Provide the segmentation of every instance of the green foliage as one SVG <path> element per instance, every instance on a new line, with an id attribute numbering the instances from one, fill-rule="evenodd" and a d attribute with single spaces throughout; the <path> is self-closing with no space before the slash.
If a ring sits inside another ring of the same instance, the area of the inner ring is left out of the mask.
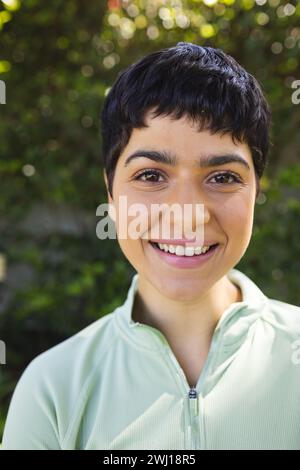
<path id="1" fill-rule="evenodd" d="M 253 278 L 262 289 L 269 297 L 299 305 L 299 284 L 298 277 L 300 270 L 299 216 L 300 212 L 299 190 L 300 186 L 300 165 L 296 165 L 292 168 L 283 170 L 278 173 L 276 179 L 264 180 L 266 188 L 256 208 L 252 239 L 245 255 L 236 267 Z"/>
<path id="2" fill-rule="evenodd" d="M 4 299 L 0 304 L 0 338 L 7 343 L 7 365 L 0 367 L 0 437 L 11 394 L 20 375 L 31 359 L 112 310 L 123 302 L 133 270 L 124 258 L 116 241 L 100 241 L 95 237 L 96 207 L 106 200 L 102 175 L 99 130 L 99 114 L 105 94 L 120 70 L 149 52 L 184 41 L 223 48 L 258 78 L 266 93 L 273 110 L 272 146 L 269 165 L 262 183 L 262 194 L 257 205 L 252 240 L 247 252 L 237 267 L 254 279 L 268 296 L 299 305 L 300 300 L 297 279 L 299 272 L 299 197 L 300 177 L 299 154 L 299 106 L 292 104 L 292 81 L 299 79 L 300 5 L 292 2 L 241 0 L 202 0 L 78 1 L 0 0 L 0 79 L 5 81 L 7 90 L 7 104 L 0 107 L 0 192 L 0 249 L 7 259 L 7 276 L 0 287 Z"/>

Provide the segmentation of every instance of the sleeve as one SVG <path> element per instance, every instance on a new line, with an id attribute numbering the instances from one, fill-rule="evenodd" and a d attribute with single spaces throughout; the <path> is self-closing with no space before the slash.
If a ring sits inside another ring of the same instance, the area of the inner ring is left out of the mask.
<path id="1" fill-rule="evenodd" d="M 15 389 L 11 400 L 5 425 L 1 450 L 57 450 L 61 448 L 54 404 L 51 398 L 51 388 L 47 384 L 47 378 L 43 371 L 39 362 L 35 359 L 27 367 L 23 373 Z"/>

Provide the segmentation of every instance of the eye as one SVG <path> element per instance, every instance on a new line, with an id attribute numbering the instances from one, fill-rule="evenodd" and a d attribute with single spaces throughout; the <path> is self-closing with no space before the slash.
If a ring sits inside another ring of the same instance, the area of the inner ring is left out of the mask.
<path id="1" fill-rule="evenodd" d="M 160 176 L 164 176 L 158 171 L 153 169 L 147 169 L 149 170 L 145 170 L 137 174 L 134 178 L 134 180 L 138 180 L 144 182 L 157 183 L 162 182 L 157 180 Z M 145 177 L 145 179 L 142 179 L 142 177 Z"/>
<path id="2" fill-rule="evenodd" d="M 222 172 L 224 173 L 220 173 L 213 176 L 210 180 L 214 179 L 218 180 L 216 184 L 222 184 L 229 185 L 237 183 L 241 183 L 242 181 L 240 177 L 234 173 L 230 172 Z M 230 180 L 231 178 L 231 181 L 227 181 Z"/>

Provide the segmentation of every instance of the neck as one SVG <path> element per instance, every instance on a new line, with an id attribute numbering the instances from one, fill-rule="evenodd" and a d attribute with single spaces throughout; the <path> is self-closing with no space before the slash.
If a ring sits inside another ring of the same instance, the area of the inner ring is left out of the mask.
<path id="1" fill-rule="evenodd" d="M 210 343 L 215 328 L 222 314 L 232 303 L 242 301 L 242 297 L 240 289 L 229 280 L 226 275 L 222 278 L 208 291 L 199 297 L 189 301 L 180 301 L 165 297 L 162 292 L 158 291 L 146 278 L 139 276 L 138 284 L 132 314 L 133 320 L 154 327 L 162 332 L 170 344 L 177 344 L 184 343 L 188 340 L 189 344 L 196 343 L 200 353 L 201 348 L 207 349 Z"/>

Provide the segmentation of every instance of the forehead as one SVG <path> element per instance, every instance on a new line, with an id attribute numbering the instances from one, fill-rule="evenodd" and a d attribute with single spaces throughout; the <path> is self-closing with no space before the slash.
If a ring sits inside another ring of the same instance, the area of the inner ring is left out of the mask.
<path id="1" fill-rule="evenodd" d="M 145 122 L 148 127 L 140 128 L 134 128 L 128 143 L 126 147 L 122 153 L 123 159 L 130 153 L 139 148 L 148 148 L 152 150 L 170 150 L 178 156 L 178 161 L 188 162 L 197 159 L 202 155 L 228 153 L 234 151 L 239 151 L 251 166 L 252 162 L 251 152 L 248 145 L 244 142 L 233 141 L 231 134 L 221 134 L 220 132 L 212 134 L 210 130 L 199 131 L 199 125 L 188 116 L 184 116 L 179 119 L 169 116 L 160 116 L 154 117 L 152 111 L 149 111 L 145 117 Z"/>

